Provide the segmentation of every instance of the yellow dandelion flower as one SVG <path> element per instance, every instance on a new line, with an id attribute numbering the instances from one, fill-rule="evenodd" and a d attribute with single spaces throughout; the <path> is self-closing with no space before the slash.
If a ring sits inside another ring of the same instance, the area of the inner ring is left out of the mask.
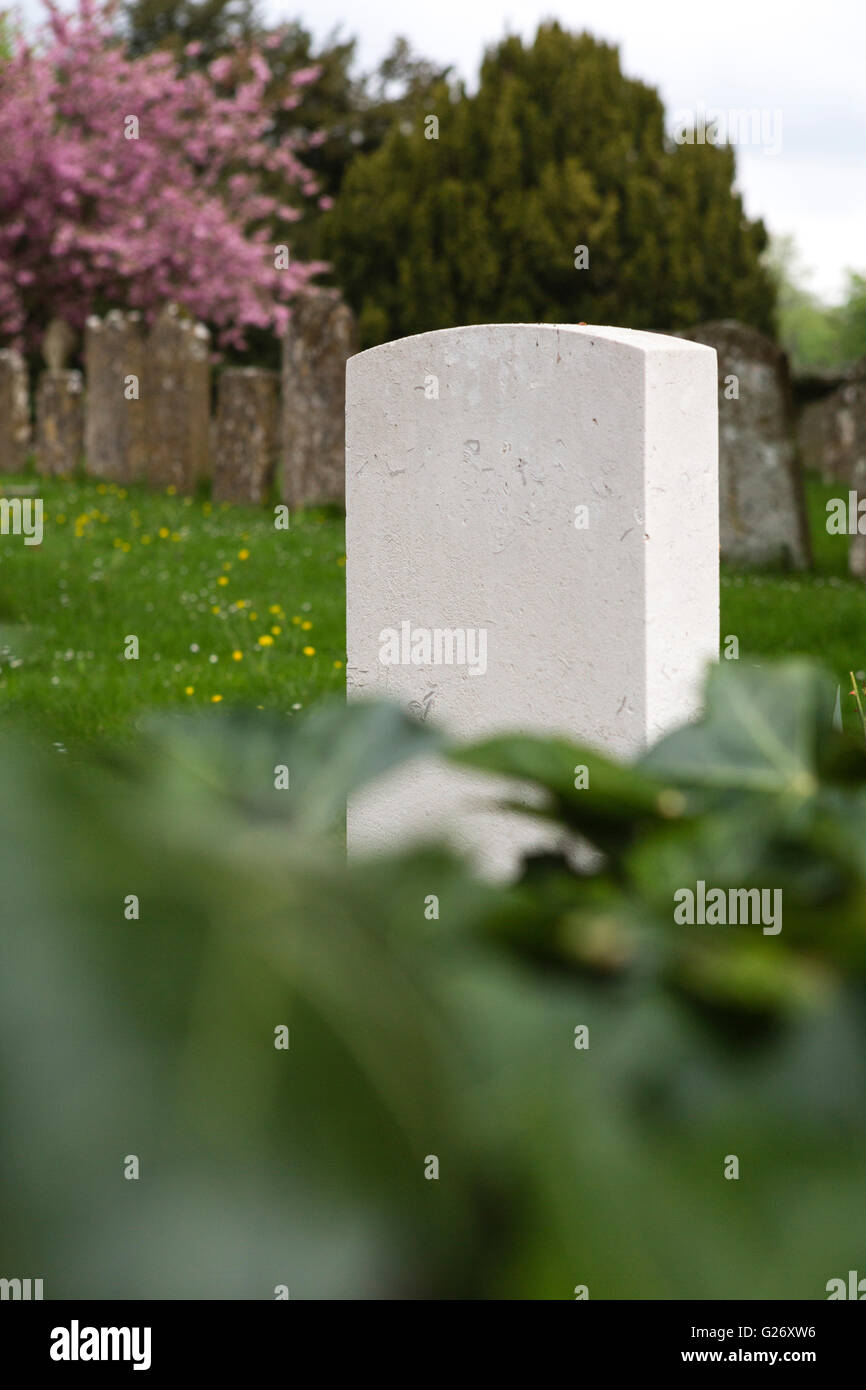
<path id="1" fill-rule="evenodd" d="M 276 636 L 280 635 L 282 630 L 279 625 L 273 625 L 270 630 L 273 635 Z"/>
<path id="2" fill-rule="evenodd" d="M 171 542 L 178 542 L 182 539 L 180 533 L 176 532 L 171 532 Z"/>
<path id="3" fill-rule="evenodd" d="M 217 703 L 221 702 L 223 698 L 221 694 L 216 694 L 211 696 L 211 703 Z"/>
<path id="4" fill-rule="evenodd" d="M 217 605 L 213 605 L 211 610 L 213 614 L 218 615 L 221 611 L 221 607 Z"/>
<path id="5" fill-rule="evenodd" d="M 217 581 L 218 586 L 227 586 L 229 582 L 228 578 L 225 576 L 220 576 Z"/>
<path id="6" fill-rule="evenodd" d="M 344 555 L 339 557 L 337 561 L 338 565 L 345 566 L 346 562 L 346 556 Z"/>
<path id="7" fill-rule="evenodd" d="M 97 490 L 98 494 L 103 495 L 107 494 L 108 489 L 107 487 L 103 482 L 97 486 Z"/>
<path id="8" fill-rule="evenodd" d="M 230 571 L 232 567 L 231 562 L 225 561 L 222 565 L 222 569 L 225 571 Z"/>
<path id="9" fill-rule="evenodd" d="M 238 558 L 243 561 L 247 560 L 250 554 L 249 550 L 244 548 L 238 552 Z"/>
<path id="10" fill-rule="evenodd" d="M 305 646 L 303 649 L 303 654 L 307 656 L 311 656 L 315 654 L 315 648 L 311 646 Z"/>
<path id="11" fill-rule="evenodd" d="M 293 616 L 291 620 L 293 624 L 297 625 L 301 623 L 301 617 L 297 616 Z"/>
<path id="12" fill-rule="evenodd" d="M 141 544 L 145 545 L 151 543 L 151 539 L 150 535 L 145 535 L 141 537 Z"/>
<path id="13" fill-rule="evenodd" d="M 240 650 L 236 650 L 232 652 L 232 660 L 239 661 L 243 659 L 243 654 Z"/>
<path id="14" fill-rule="evenodd" d="M 313 626 L 312 621 L 306 620 L 301 623 L 302 630 L 307 631 L 311 630 Z"/>
<path id="15" fill-rule="evenodd" d="M 277 604 L 274 604 L 269 607 L 269 613 L 276 615 L 280 614 L 282 611 L 281 605 Z"/>
<path id="16" fill-rule="evenodd" d="M 167 495 L 171 496 L 175 495 L 177 490 L 176 486 L 172 484 L 167 486 L 166 491 Z"/>
<path id="17" fill-rule="evenodd" d="M 158 532 L 159 538 L 164 539 L 168 538 L 170 534 L 169 529 L 165 527 L 160 527 Z"/>
<path id="18" fill-rule="evenodd" d="M 264 647 L 273 646 L 273 637 L 268 634 L 263 634 L 258 639 L 258 644 Z"/>
<path id="19" fill-rule="evenodd" d="M 335 660 L 333 664 L 335 669 L 342 669 L 344 663 L 340 660 Z"/>
<path id="20" fill-rule="evenodd" d="M 251 621 L 256 621 L 258 617 L 257 612 L 251 611 L 248 616 Z"/>
<path id="21" fill-rule="evenodd" d="M 186 686 L 185 689 L 185 694 L 189 696 L 194 693 L 194 686 Z"/>

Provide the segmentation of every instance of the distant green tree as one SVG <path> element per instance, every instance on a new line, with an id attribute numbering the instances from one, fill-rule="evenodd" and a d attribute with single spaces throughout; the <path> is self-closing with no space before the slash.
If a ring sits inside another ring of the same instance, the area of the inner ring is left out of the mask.
<path id="1" fill-rule="evenodd" d="M 258 26 L 256 15 L 256 0 L 129 0 L 124 7 L 121 27 L 131 53 L 135 56 L 163 47 L 169 48 L 179 55 L 191 42 L 201 45 L 200 62 L 206 63 L 219 56 L 236 43 L 251 40 Z"/>
<path id="2" fill-rule="evenodd" d="M 792 236 L 773 237 L 765 256 L 765 263 L 776 285 L 779 338 L 796 368 L 803 370 L 816 369 L 843 369 L 866 356 L 866 275 L 849 270 L 844 295 L 841 304 L 828 304 L 808 287 L 810 272 L 803 262 Z"/>
<path id="3" fill-rule="evenodd" d="M 846 297 L 840 310 L 842 355 L 846 362 L 852 363 L 866 356 L 866 276 L 849 270 Z"/>
<path id="4" fill-rule="evenodd" d="M 672 329 L 712 317 L 735 317 L 772 332 L 775 287 L 760 258 L 768 238 L 761 222 L 749 222 L 734 186 L 734 151 L 709 145 L 677 145 L 665 135 L 663 106 L 656 90 L 621 74 L 618 50 L 585 34 L 573 35 L 554 23 L 541 26 L 532 45 L 510 36 L 486 55 L 476 95 L 444 81 L 409 91 L 380 148 L 350 163 L 335 211 L 323 226 L 323 251 L 334 264 L 337 278 L 360 317 L 363 343 L 466 322 L 519 320 L 621 322 L 637 328 Z M 578 246 L 588 247 L 589 268 L 575 269 Z M 429 119 L 439 119 L 438 139 Z"/>
<path id="5" fill-rule="evenodd" d="M 842 363 L 843 353 L 839 309 L 824 303 L 808 286 L 809 272 L 802 260 L 792 236 L 773 237 L 765 255 L 765 262 L 777 288 L 777 322 L 780 341 L 787 352 L 795 369 L 803 370 L 838 367 Z"/>

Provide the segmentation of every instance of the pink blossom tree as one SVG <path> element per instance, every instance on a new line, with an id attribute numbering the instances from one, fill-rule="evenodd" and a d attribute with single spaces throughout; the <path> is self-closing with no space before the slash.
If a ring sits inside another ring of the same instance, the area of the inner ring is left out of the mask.
<path id="1" fill-rule="evenodd" d="M 35 40 L 16 39 L 0 68 L 0 341 L 31 345 L 50 317 L 59 316 L 80 327 L 88 313 L 112 307 L 138 308 L 149 319 L 170 299 L 213 326 L 222 346 L 244 347 L 244 330 L 254 327 L 284 332 L 291 300 L 324 265 L 296 263 L 288 252 L 288 227 L 302 215 L 296 202 L 317 195 L 316 181 L 291 142 L 276 140 L 265 94 L 271 72 L 262 52 L 246 50 L 214 61 L 206 71 L 181 72 L 169 54 L 158 52 L 131 59 L 113 30 L 113 0 L 78 0 L 78 11 L 65 15 L 49 0 L 47 21 Z M 293 74 L 293 105 L 317 72 L 309 67 Z M 263 192 L 263 177 L 285 189 L 284 199 Z"/>

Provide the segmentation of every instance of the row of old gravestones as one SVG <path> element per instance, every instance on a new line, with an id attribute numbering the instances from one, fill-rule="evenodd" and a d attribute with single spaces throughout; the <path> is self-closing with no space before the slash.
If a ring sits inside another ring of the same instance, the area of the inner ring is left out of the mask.
<path id="1" fill-rule="evenodd" d="M 839 496 L 846 500 L 851 491 L 859 498 L 866 497 L 866 358 L 862 358 L 840 377 L 821 380 L 820 374 L 801 383 L 809 395 L 798 416 L 798 445 L 804 466 L 818 473 L 824 482 L 838 486 Z M 859 531 L 851 538 L 849 550 L 849 569 L 857 578 L 866 579 L 866 538 Z"/>
<path id="2" fill-rule="evenodd" d="M 85 332 L 86 397 L 81 374 L 63 369 L 70 347 L 61 324 L 48 333 L 45 351 L 49 366 L 37 389 L 35 450 L 39 472 L 72 473 L 83 453 L 88 474 L 121 482 L 141 480 L 187 492 L 209 474 L 217 500 L 260 503 L 268 493 L 276 470 L 281 498 L 293 506 L 344 500 L 344 366 L 356 347 L 352 314 L 333 293 L 321 292 L 298 301 L 283 349 L 282 384 L 275 373 L 256 368 L 226 368 L 219 376 L 216 419 L 211 422 L 208 331 L 167 307 L 147 336 L 137 315 L 116 312 L 88 322 Z M 811 559 L 801 461 L 866 493 L 866 371 L 841 387 L 833 398 L 803 412 L 796 442 L 793 397 L 787 358 L 768 338 L 736 321 L 716 321 L 692 329 L 681 336 L 715 348 L 718 359 L 720 455 L 720 540 L 723 559 L 739 565 L 784 563 L 806 569 Z M 0 351 L 0 472 L 20 470 L 31 440 L 26 371 L 19 357 Z M 849 550 L 852 573 L 866 576 L 866 537 L 854 536 Z M 130 398 L 129 377 L 138 381 L 138 398 Z M 831 467 L 838 452 L 844 464 Z"/>
<path id="3" fill-rule="evenodd" d="M 316 503 L 344 503 L 344 364 L 356 348 L 352 313 L 335 295 L 323 291 L 298 301 L 283 346 L 282 373 L 251 367 L 223 369 L 218 378 L 216 417 L 211 421 L 210 336 L 206 328 L 183 317 L 175 305 L 167 306 L 147 333 L 138 313 L 117 311 L 87 320 L 84 333 L 84 373 L 65 367 L 76 337 L 59 319 L 49 326 L 42 348 L 47 367 L 38 380 L 35 407 L 35 440 L 31 431 L 27 367 L 20 355 L 9 349 L 0 352 L 0 473 L 21 471 L 32 443 L 40 475 L 72 475 L 83 458 L 87 475 L 116 483 L 147 482 L 150 486 L 191 493 L 203 478 L 211 478 L 214 500 L 258 504 L 267 499 L 276 474 L 281 500 L 295 507 Z"/>

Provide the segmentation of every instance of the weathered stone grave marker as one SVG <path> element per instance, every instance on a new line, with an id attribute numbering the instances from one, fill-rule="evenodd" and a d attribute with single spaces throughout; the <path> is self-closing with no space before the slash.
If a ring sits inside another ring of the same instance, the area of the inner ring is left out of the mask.
<path id="1" fill-rule="evenodd" d="M 37 387 L 36 402 L 36 467 L 39 474 L 49 476 L 65 476 L 73 474 L 81 461 L 83 450 L 83 380 L 80 371 L 64 369 L 59 371 L 46 371 L 41 374 Z"/>
<path id="2" fill-rule="evenodd" d="M 73 329 L 61 319 L 54 319 L 49 324 L 42 339 L 42 353 L 48 369 L 39 377 L 36 396 L 36 471 L 43 475 L 72 475 L 79 465 L 83 450 L 83 380 L 81 372 L 67 368 L 66 364 L 77 342 L 77 336 Z"/>
<path id="3" fill-rule="evenodd" d="M 722 558 L 735 564 L 758 565 L 785 562 L 796 568 L 806 568 L 811 560 L 803 483 L 794 448 L 793 408 L 787 356 L 769 339 L 755 329 L 731 319 L 701 324 L 681 336 L 714 348 L 718 354 L 719 408 L 720 537 Z"/>
<path id="4" fill-rule="evenodd" d="M 85 417 L 85 455 L 87 472 L 92 476 L 120 482 L 134 482 L 145 475 L 147 443 L 145 382 L 144 377 L 144 342 L 140 314 L 114 310 L 101 320 L 98 316 L 89 317 L 85 326 L 85 362 L 87 387 Z"/>
<path id="5" fill-rule="evenodd" d="M 204 326 L 182 317 L 177 306 L 169 305 L 162 312 L 152 327 L 147 346 L 146 417 L 147 439 L 147 479 L 151 486 L 162 488 L 174 486 L 179 493 L 193 493 L 199 479 L 209 474 L 210 400 L 210 334 Z"/>
<path id="6" fill-rule="evenodd" d="M 345 437 L 344 432 L 346 361 L 356 350 L 354 319 L 349 308 L 334 294 L 319 293 L 301 296 L 294 304 L 292 318 L 283 345 L 282 378 L 282 460 L 280 491 L 282 500 L 294 508 L 320 503 L 344 504 Z"/>
<path id="7" fill-rule="evenodd" d="M 279 379 L 277 373 L 264 368 L 226 368 L 220 375 L 218 386 L 218 404 L 214 433 L 213 498 L 219 501 L 260 504 L 264 501 L 273 478 L 278 448 L 279 396 Z"/>
<path id="8" fill-rule="evenodd" d="M 3 348 L 0 352 L 0 474 L 20 471 L 24 467 L 31 436 L 30 424 L 28 378 L 26 363 L 17 351 Z"/>
<path id="9" fill-rule="evenodd" d="M 363 352 L 348 361 L 346 474 L 348 679 L 351 697 L 389 696 L 467 739 L 514 728 L 559 733 L 619 755 L 630 755 L 696 711 L 706 664 L 718 657 L 718 505 L 716 356 L 712 349 L 669 337 L 616 328 L 563 325 L 485 325 L 422 334 Z M 396 839 L 447 833 L 494 874 L 511 869 L 516 850 L 543 841 L 528 822 L 477 807 L 477 798 L 491 799 L 490 781 L 424 761 L 384 779 L 350 806 L 349 833 L 352 850 L 390 847 Z"/>

